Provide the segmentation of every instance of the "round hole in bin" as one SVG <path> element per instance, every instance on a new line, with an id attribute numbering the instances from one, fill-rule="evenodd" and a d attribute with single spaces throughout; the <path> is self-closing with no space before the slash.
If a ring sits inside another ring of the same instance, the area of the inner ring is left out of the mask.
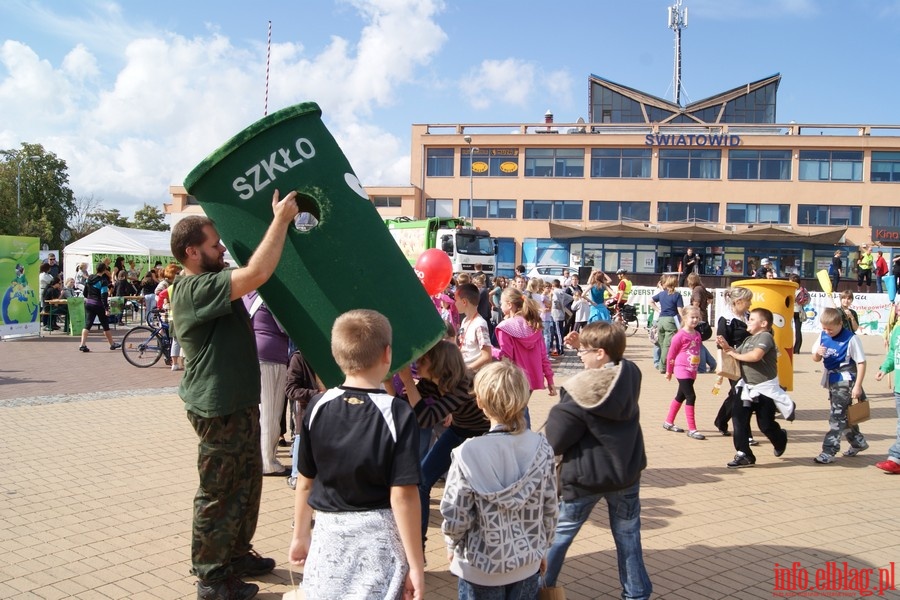
<path id="1" fill-rule="evenodd" d="M 300 212 L 294 219 L 295 228 L 299 231 L 305 233 L 311 231 L 319 224 L 320 214 L 319 206 L 313 197 L 302 193 L 298 193 L 296 200 Z"/>

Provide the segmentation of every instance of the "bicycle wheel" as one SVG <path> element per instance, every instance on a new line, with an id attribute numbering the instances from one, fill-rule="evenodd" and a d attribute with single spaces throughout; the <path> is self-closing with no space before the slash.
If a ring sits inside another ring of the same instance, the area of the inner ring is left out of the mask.
<path id="1" fill-rule="evenodd" d="M 161 326 L 160 314 L 159 309 L 154 308 L 146 314 L 146 320 L 147 324 L 152 328 L 157 329 Z"/>
<path id="2" fill-rule="evenodd" d="M 625 334 L 629 337 L 634 335 L 638 331 L 639 327 L 639 323 L 637 320 L 624 322 L 621 324 L 624 328 Z"/>
<path id="3" fill-rule="evenodd" d="M 134 328 L 125 335 L 122 341 L 122 351 L 125 358 L 132 365 L 142 368 L 147 368 L 157 363 L 164 354 L 164 342 L 157 331 L 143 326 Z"/>

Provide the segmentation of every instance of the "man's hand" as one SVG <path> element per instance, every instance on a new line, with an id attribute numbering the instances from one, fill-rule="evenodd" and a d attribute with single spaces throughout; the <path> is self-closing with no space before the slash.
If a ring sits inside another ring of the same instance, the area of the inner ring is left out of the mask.
<path id="1" fill-rule="evenodd" d="M 289 192 L 285 198 L 280 200 L 280 192 L 276 189 L 273 194 L 272 204 L 275 220 L 286 223 L 290 223 L 299 213 L 299 209 L 296 201 L 297 195 L 296 191 Z"/>
<path id="2" fill-rule="evenodd" d="M 879 370 L 875 375 L 875 379 L 876 381 L 880 381 L 882 380 L 885 373 L 884 372 Z"/>

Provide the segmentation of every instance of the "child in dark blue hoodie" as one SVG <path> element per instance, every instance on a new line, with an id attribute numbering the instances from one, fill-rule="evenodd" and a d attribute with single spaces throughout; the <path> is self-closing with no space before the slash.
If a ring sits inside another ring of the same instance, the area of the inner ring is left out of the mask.
<path id="1" fill-rule="evenodd" d="M 570 378 L 560 392 L 560 402 L 551 409 L 545 431 L 555 454 L 562 456 L 561 479 L 562 499 L 555 539 L 548 553 L 545 586 L 554 587 L 568 548 L 600 499 L 607 500 L 610 525 L 617 551 L 620 582 L 627 598 L 643 599 L 651 596 L 652 585 L 643 560 L 640 530 L 640 474 L 647 464 L 638 407 L 642 375 L 636 364 L 623 358 L 626 340 L 623 328 L 607 322 L 595 322 L 567 336 L 565 342 L 579 348 L 578 353 L 585 367 L 584 371 Z"/>

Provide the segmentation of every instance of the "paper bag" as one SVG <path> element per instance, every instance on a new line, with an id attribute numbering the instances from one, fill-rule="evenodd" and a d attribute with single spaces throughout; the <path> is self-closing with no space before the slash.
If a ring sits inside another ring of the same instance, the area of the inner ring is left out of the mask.
<path id="1" fill-rule="evenodd" d="M 851 427 L 857 425 L 870 419 L 870 411 L 869 402 L 866 400 L 860 400 L 859 402 L 849 405 L 847 411 L 848 423 Z"/>
<path id="2" fill-rule="evenodd" d="M 564 588 L 561 586 L 556 586 L 552 587 L 542 587 L 539 589 L 538 600 L 566 600 L 566 596 Z"/>
<path id="3" fill-rule="evenodd" d="M 720 347 L 717 351 L 717 364 L 716 375 L 727 379 L 737 381 L 742 377 L 738 363 L 734 358 L 727 354 L 726 355 Z"/>
<path id="4" fill-rule="evenodd" d="M 302 585 L 298 585 L 295 581 L 293 575 L 293 569 L 289 568 L 290 579 L 291 583 L 291 590 L 283 594 L 282 600 L 305 600 L 305 594 Z"/>

